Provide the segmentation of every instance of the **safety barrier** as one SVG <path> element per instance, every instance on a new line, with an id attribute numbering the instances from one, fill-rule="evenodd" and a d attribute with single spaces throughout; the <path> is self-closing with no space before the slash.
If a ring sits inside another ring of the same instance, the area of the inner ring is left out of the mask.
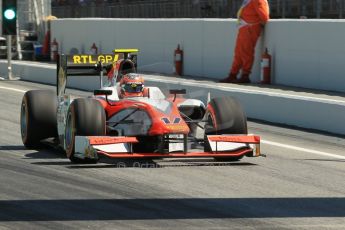
<path id="1" fill-rule="evenodd" d="M 173 73 L 173 53 L 179 43 L 184 52 L 184 75 L 199 76 L 207 78 L 220 79 L 226 76 L 230 68 L 237 31 L 236 20 L 232 19 L 103 19 L 89 18 L 87 19 L 60 19 L 52 22 L 52 38 L 56 38 L 60 45 L 60 52 L 69 53 L 74 48 L 81 53 L 89 52 L 91 45 L 95 42 L 100 52 L 109 52 L 115 48 L 124 47 L 134 47 L 140 49 L 139 58 L 139 70 L 150 71 L 162 73 Z M 266 27 L 265 34 L 258 44 L 256 50 L 256 57 L 251 78 L 254 82 L 259 82 L 260 59 L 263 48 L 267 47 L 272 56 L 272 76 L 274 84 L 334 91 L 345 92 L 344 64 L 345 54 L 343 43 L 345 20 L 271 20 Z"/>

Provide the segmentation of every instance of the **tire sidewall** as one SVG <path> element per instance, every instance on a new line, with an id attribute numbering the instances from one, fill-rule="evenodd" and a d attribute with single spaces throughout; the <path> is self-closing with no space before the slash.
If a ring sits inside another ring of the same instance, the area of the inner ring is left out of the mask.
<path id="1" fill-rule="evenodd" d="M 73 102 L 69 108 L 69 110 L 67 116 L 65 132 L 65 141 L 66 155 L 69 159 L 70 158 L 73 156 L 74 152 L 75 132 L 76 131 L 75 124 L 75 111 Z M 70 138 L 70 140 L 67 140 L 67 138 Z M 69 132 L 70 132 L 70 134 L 66 133 Z M 69 129 L 71 130 L 68 130 Z"/>
<path id="2" fill-rule="evenodd" d="M 207 152 L 211 151 L 211 147 L 207 139 L 207 135 L 237 134 L 247 134 L 247 120 L 244 112 L 237 100 L 231 97 L 227 97 L 223 98 L 215 98 L 211 100 L 207 107 L 205 115 L 206 122 L 205 127 L 205 139 L 204 150 Z M 243 156 L 238 157 L 214 157 L 215 160 L 220 161 L 236 161 L 242 158 Z M 230 121 L 226 120 L 228 117 Z"/>
<path id="3" fill-rule="evenodd" d="M 27 147 L 40 147 L 40 141 L 47 138 L 56 138 L 57 136 L 56 106 L 57 105 L 56 96 L 54 92 L 49 90 L 32 90 L 26 92 L 23 97 L 21 105 L 20 121 L 21 131 L 21 136 L 23 143 Z"/>
<path id="4" fill-rule="evenodd" d="M 74 157 L 75 141 L 75 136 L 102 136 L 106 135 L 106 122 L 105 113 L 104 109 L 99 101 L 92 99 L 82 98 L 78 98 L 73 101 L 70 106 L 67 115 L 66 119 L 65 136 L 65 149 L 66 155 L 72 162 L 76 162 L 81 163 L 91 159 L 81 159 Z M 90 116 L 92 121 L 93 119 L 92 125 L 90 122 L 86 122 Z M 67 140 L 68 137 L 71 140 Z"/>
<path id="5" fill-rule="evenodd" d="M 25 95 L 24 96 L 22 100 L 21 107 L 20 121 L 21 127 L 21 135 L 22 141 L 25 145 L 28 141 L 28 131 L 29 127 L 28 118 L 28 110 L 27 99 Z M 23 127 L 23 119 L 25 119 L 25 127 Z M 23 114 L 24 111 L 22 110 L 25 110 L 25 114 Z"/>
<path id="6" fill-rule="evenodd" d="M 205 124 L 214 127 L 209 127 L 207 134 L 211 133 L 212 134 L 220 135 L 225 134 L 248 134 L 247 125 L 247 119 L 245 114 L 241 106 L 235 98 L 229 97 L 225 97 L 223 98 L 215 98 L 211 100 L 207 107 L 207 110 L 205 114 L 205 118 L 211 117 L 212 123 L 214 124 Z"/>

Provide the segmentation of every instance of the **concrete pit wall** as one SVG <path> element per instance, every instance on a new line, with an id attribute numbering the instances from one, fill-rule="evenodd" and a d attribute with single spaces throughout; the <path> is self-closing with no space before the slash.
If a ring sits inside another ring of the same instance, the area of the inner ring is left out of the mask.
<path id="1" fill-rule="evenodd" d="M 139 48 L 139 70 L 170 74 L 174 72 L 173 61 L 173 51 L 180 43 L 184 51 L 184 75 L 199 76 L 207 78 L 220 79 L 228 74 L 232 58 L 237 31 L 235 19 L 106 19 L 84 18 L 82 19 L 60 19 L 52 22 L 52 38 L 56 38 L 60 45 L 60 52 L 69 53 L 72 48 L 77 48 L 80 53 L 87 53 L 94 41 L 98 47 L 100 52 L 109 53 L 115 48 Z M 259 82 L 260 70 L 260 58 L 263 48 L 267 46 L 273 57 L 273 66 L 272 70 L 273 80 L 275 84 L 334 91 L 345 92 L 345 67 L 344 63 L 345 57 L 345 47 L 344 43 L 345 31 L 345 20 L 271 20 L 266 26 L 265 33 L 259 41 L 256 50 L 256 56 L 251 79 L 255 82 Z"/>

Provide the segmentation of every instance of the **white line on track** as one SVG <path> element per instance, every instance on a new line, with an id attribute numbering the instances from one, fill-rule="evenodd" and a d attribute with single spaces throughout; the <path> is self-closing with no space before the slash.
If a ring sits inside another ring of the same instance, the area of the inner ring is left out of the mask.
<path id="1" fill-rule="evenodd" d="M 0 86 L 0 89 L 10 90 L 13 91 L 25 93 L 27 91 L 23 90 L 22 90 L 14 88 L 4 87 Z"/>
<path id="2" fill-rule="evenodd" d="M 317 155 L 335 158 L 340 159 L 344 159 L 345 161 L 345 156 L 338 155 L 324 152 L 310 149 L 293 146 L 292 145 L 282 144 L 281 143 L 264 140 L 261 140 L 261 143 L 264 144 L 280 147 L 293 150 L 305 152 Z M 15 89 L 17 88 L 4 87 L 0 86 L 0 89 L 2 89 L 14 91 L 23 93 L 27 92 L 25 90 Z"/>
<path id="3" fill-rule="evenodd" d="M 292 146 L 293 145 L 281 144 L 281 143 L 264 140 L 261 140 L 261 143 L 264 144 L 270 145 L 278 147 L 280 147 L 293 150 L 305 152 L 317 155 L 329 157 L 340 159 L 341 159 L 345 160 L 345 156 L 328 153 L 316 150 L 309 149 L 300 147 Z"/>

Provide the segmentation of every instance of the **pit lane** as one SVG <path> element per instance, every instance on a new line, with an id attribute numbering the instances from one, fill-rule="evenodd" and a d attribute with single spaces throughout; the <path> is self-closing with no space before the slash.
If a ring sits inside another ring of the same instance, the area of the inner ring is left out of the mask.
<path id="1" fill-rule="evenodd" d="M 241 162 L 229 163 L 221 163 L 206 159 L 169 159 L 150 161 L 135 161 L 103 160 L 98 165 L 72 165 L 61 152 L 50 149 L 27 150 L 23 147 L 20 139 L 19 120 L 20 103 L 24 91 L 31 89 L 53 88 L 55 87 L 21 81 L 17 82 L 0 81 L 0 87 L 11 88 L 16 90 L 0 89 L 0 156 L 0 228 L 8 229 L 19 228 L 32 229 L 43 228 L 56 229 L 67 228 L 152 229 L 217 229 L 242 228 L 269 229 L 286 228 L 297 229 L 323 228 L 342 229 L 345 225 L 345 183 L 344 152 L 345 142 L 343 138 L 253 122 L 249 122 L 249 132 L 261 135 L 264 140 L 291 146 L 297 146 L 302 149 L 295 149 L 262 143 L 262 151 L 269 157 L 265 158 L 244 158 Z M 316 154 L 304 150 L 312 150 L 335 155 L 339 157 Z M 78 94 L 87 94 L 81 91 L 74 91 Z"/>

